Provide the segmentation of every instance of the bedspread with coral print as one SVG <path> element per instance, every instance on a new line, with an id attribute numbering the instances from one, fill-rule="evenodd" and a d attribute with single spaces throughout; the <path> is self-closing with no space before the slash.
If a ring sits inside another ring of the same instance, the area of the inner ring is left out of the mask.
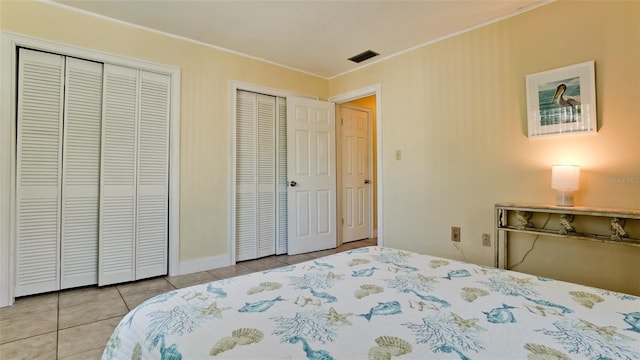
<path id="1" fill-rule="evenodd" d="M 297 264 L 172 291 L 147 300 L 124 317 L 113 333 L 103 353 L 103 359 L 205 359 L 209 358 L 268 359 L 554 359 L 640 359 L 640 298 L 634 296 L 498 269 L 383 247 L 367 247 Z"/>

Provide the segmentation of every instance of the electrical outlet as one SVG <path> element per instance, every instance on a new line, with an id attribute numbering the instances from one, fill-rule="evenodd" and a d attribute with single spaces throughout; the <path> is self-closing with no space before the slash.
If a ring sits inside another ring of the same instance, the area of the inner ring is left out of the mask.
<path id="1" fill-rule="evenodd" d="M 451 241 L 455 242 L 459 242 L 461 241 L 460 232 L 460 227 L 451 227 Z"/>
<path id="2" fill-rule="evenodd" d="M 482 246 L 489 247 L 491 247 L 491 235 L 489 234 L 482 234 Z"/>

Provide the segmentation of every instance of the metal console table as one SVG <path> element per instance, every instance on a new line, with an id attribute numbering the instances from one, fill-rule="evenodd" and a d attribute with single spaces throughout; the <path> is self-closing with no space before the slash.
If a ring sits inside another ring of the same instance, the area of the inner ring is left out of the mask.
<path id="1" fill-rule="evenodd" d="M 509 233 L 523 233 L 542 236 L 560 237 L 627 245 L 640 247 L 640 235 L 636 234 L 630 235 L 626 229 L 627 222 L 633 221 L 640 222 L 640 210 L 585 207 L 567 207 L 522 203 L 496 203 L 495 208 L 495 267 L 508 269 L 508 243 Z M 578 217 L 590 217 L 603 218 L 610 222 L 610 231 L 586 232 L 574 225 L 574 220 Z M 530 221 L 533 215 L 538 213 L 546 214 L 550 217 L 558 215 L 558 226 L 554 229 L 538 228 Z"/>

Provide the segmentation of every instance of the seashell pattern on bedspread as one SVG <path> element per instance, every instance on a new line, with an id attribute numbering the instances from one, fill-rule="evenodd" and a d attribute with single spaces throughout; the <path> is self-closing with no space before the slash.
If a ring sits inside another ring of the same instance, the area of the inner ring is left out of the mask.
<path id="1" fill-rule="evenodd" d="M 176 290 L 147 300 L 124 317 L 114 331 L 103 353 L 103 359 L 301 359 L 640 359 L 640 297 L 498 269 L 383 247 L 367 247 L 289 266 Z"/>

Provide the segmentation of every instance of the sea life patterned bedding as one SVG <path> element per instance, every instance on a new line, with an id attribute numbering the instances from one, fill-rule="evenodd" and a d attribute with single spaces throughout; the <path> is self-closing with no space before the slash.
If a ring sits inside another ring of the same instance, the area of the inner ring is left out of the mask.
<path id="1" fill-rule="evenodd" d="M 640 298 L 629 295 L 498 269 L 383 247 L 365 247 L 297 264 L 172 291 L 147 300 L 124 317 L 113 333 L 103 353 L 103 359 L 205 359 L 209 358 L 266 359 L 582 359 L 640 359 Z"/>

